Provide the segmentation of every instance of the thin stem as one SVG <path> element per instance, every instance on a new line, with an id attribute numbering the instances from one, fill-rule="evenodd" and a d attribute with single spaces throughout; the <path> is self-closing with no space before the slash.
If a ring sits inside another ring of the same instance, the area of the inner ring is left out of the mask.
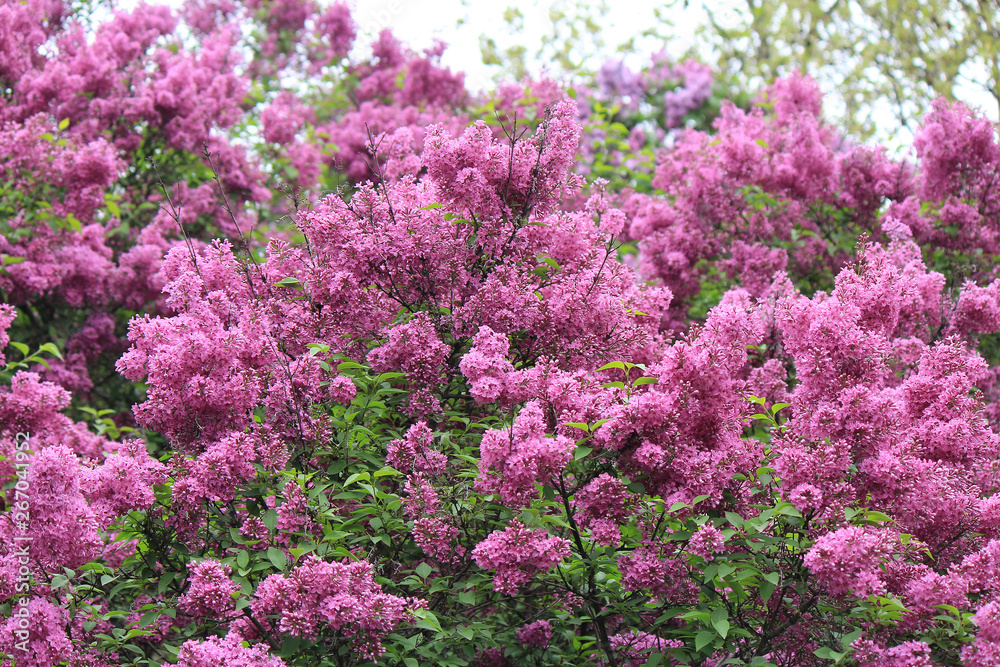
<path id="1" fill-rule="evenodd" d="M 201 274 L 193 244 L 180 218 L 180 202 L 175 206 L 161 177 L 156 164 L 152 157 L 146 158 L 152 167 L 161 190 L 169 206 L 169 209 L 160 205 L 160 209 L 167 213 L 178 225 L 181 232 L 196 272 L 201 280 L 204 289 L 204 280 Z"/>

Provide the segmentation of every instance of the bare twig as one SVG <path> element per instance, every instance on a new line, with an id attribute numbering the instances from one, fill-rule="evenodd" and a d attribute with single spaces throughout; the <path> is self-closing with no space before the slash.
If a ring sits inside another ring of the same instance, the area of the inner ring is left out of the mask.
<path id="1" fill-rule="evenodd" d="M 167 213 L 177 224 L 181 232 L 196 272 L 204 285 L 204 280 L 201 274 L 193 244 L 180 218 L 181 208 L 181 204 L 178 196 L 178 202 L 176 206 L 171 198 L 159 172 L 156 164 L 152 157 L 146 158 L 153 169 L 157 181 L 170 209 L 161 204 L 160 209 Z"/>
<path id="2" fill-rule="evenodd" d="M 258 277 L 263 280 L 263 276 L 261 268 L 254 255 L 247 236 L 243 233 L 232 209 L 227 195 L 223 186 L 217 169 L 212 159 L 212 154 L 207 144 L 203 144 L 203 154 L 208 161 L 213 175 L 213 179 L 216 183 L 223 200 L 222 207 L 228 214 L 238 234 L 246 252 L 257 271 Z M 252 282 L 248 277 L 248 284 L 252 293 L 256 296 L 256 292 Z"/>

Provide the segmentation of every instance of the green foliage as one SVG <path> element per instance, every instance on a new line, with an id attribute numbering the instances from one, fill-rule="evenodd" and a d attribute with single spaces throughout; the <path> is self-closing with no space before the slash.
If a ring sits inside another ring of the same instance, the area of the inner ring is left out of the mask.
<path id="1" fill-rule="evenodd" d="M 812 0 L 782 2 L 764 1 L 720 9 L 710 3 L 701 3 L 708 21 L 698 29 L 706 51 L 716 58 L 720 68 L 738 79 L 746 89 L 754 90 L 795 70 L 810 74 L 841 100 L 843 126 L 854 136 L 866 137 L 874 133 L 879 104 L 888 103 L 898 126 L 912 128 L 938 95 L 954 100 L 959 84 L 1000 100 L 1000 61 L 997 56 L 1000 13 L 997 7 L 954 0 L 873 2 L 866 0 L 819 2 Z M 881 127 L 882 133 L 892 133 L 893 127 Z"/>
<path id="2" fill-rule="evenodd" d="M 48 368 L 49 364 L 47 358 L 52 357 L 62 360 L 62 356 L 57 346 L 49 342 L 40 344 L 33 353 L 27 344 L 12 339 L 8 344 L 8 348 L 5 355 L 7 359 L 5 365 L 0 370 L 0 381 L 7 385 L 18 371 L 31 369 L 35 364 Z M 16 351 L 21 359 L 11 359 L 11 350 Z"/>

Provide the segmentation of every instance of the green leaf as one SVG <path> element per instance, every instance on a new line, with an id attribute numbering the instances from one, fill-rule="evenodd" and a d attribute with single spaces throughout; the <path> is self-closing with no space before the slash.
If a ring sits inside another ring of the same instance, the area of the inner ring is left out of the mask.
<path id="1" fill-rule="evenodd" d="M 765 581 L 760 584 L 758 591 L 763 601 L 766 602 L 769 600 L 775 589 L 775 584 Z"/>
<path id="2" fill-rule="evenodd" d="M 435 615 L 432 611 L 425 609 L 413 609 L 409 612 L 419 620 L 414 624 L 418 627 L 434 630 L 438 632 L 443 632 L 440 623 Z"/>
<path id="3" fill-rule="evenodd" d="M 714 641 L 717 635 L 715 633 L 705 630 L 707 631 L 702 631 L 697 634 L 695 640 L 695 647 L 697 651 L 700 651 L 712 642 Z"/>
<path id="4" fill-rule="evenodd" d="M 643 377 L 639 378 L 634 382 L 634 386 L 639 386 L 658 383 L 658 378 L 651 377 Z"/>
<path id="5" fill-rule="evenodd" d="M 432 572 L 432 568 L 427 562 L 423 562 L 418 564 L 414 571 L 422 578 L 425 579 L 429 577 Z"/>
<path id="6" fill-rule="evenodd" d="M 725 639 L 728 634 L 730 626 L 728 619 L 728 611 L 723 607 L 719 607 L 712 611 L 710 619 L 711 624 L 722 638 Z"/>
<path id="7" fill-rule="evenodd" d="M 267 556 L 271 563 L 279 570 L 284 570 L 287 564 L 287 558 L 284 552 L 276 547 L 272 546 L 267 548 Z"/>
<path id="8" fill-rule="evenodd" d="M 604 365 L 596 370 L 600 371 L 607 370 L 615 368 L 620 370 L 625 371 L 626 369 L 624 362 L 620 361 L 615 361 Z"/>
<path id="9" fill-rule="evenodd" d="M 883 609 L 894 610 L 902 612 L 908 611 L 907 609 L 898 599 L 880 596 L 869 596 L 869 601 L 873 598 Z"/>
<path id="10" fill-rule="evenodd" d="M 167 589 L 175 578 L 176 574 L 172 572 L 166 573 L 160 577 L 158 584 L 157 589 L 158 594 L 162 595 Z"/>
<path id="11" fill-rule="evenodd" d="M 58 127 L 59 130 L 63 130 L 67 129 L 70 123 L 70 122 L 69 118 L 64 118 L 59 122 Z"/>
<path id="12" fill-rule="evenodd" d="M 343 486 L 345 488 L 357 481 L 369 481 L 371 477 L 368 472 L 358 472 L 360 473 L 355 473 L 348 477 Z"/>
<path id="13" fill-rule="evenodd" d="M 844 636 L 840 639 L 842 647 L 846 650 L 849 649 L 851 644 L 855 641 L 861 636 L 863 632 L 863 628 L 859 628 Z"/>
<path id="14" fill-rule="evenodd" d="M 815 650 L 813 654 L 822 659 L 831 660 L 835 662 L 835 663 L 841 660 L 845 655 L 845 654 L 834 651 L 828 647 L 822 647 Z"/>
<path id="15" fill-rule="evenodd" d="M 154 621 L 160 616 L 161 612 L 157 608 L 144 613 L 139 622 L 139 627 L 145 627 Z"/>
<path id="16" fill-rule="evenodd" d="M 241 550 L 237 556 L 236 560 L 238 567 L 242 568 L 246 568 L 249 563 L 249 555 L 247 551 Z"/>
<path id="17" fill-rule="evenodd" d="M 39 352 L 44 352 L 49 354 L 55 357 L 60 360 L 64 360 L 57 346 L 51 342 L 42 344 L 39 348 Z"/>
<path id="18" fill-rule="evenodd" d="M 778 504 L 775 508 L 775 513 L 781 515 L 793 517 L 802 518 L 802 516 L 798 509 L 793 504 L 786 502 Z"/>
<path id="19" fill-rule="evenodd" d="M 580 445 L 575 449 L 573 454 L 574 460 L 579 460 L 584 458 L 590 454 L 593 450 L 593 448 L 588 446 Z"/>

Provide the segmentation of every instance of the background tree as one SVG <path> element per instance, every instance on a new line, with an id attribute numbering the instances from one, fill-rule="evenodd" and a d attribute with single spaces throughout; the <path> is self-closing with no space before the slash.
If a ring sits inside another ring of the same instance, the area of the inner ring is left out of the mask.
<path id="1" fill-rule="evenodd" d="M 734 91 L 759 92 L 769 83 L 796 70 L 814 77 L 831 96 L 829 108 L 841 129 L 863 140 L 879 130 L 883 139 L 903 126 L 912 133 L 935 97 L 981 103 L 996 109 L 1000 96 L 1000 5 L 986 0 L 892 0 L 886 3 L 870 0 L 741 0 L 730 3 L 694 2 L 687 0 L 667 0 L 656 12 L 658 23 L 636 38 L 619 45 L 609 44 L 601 27 L 614 17 L 607 4 L 569 0 L 554 3 L 549 13 L 552 27 L 533 54 L 521 46 L 503 49 L 493 39 L 483 38 L 484 61 L 504 66 L 504 72 L 522 72 L 529 61 L 553 64 L 569 75 L 599 68 L 600 59 L 649 47 L 650 40 L 658 40 L 668 48 L 680 31 L 691 32 L 690 20 L 702 21 L 696 28 L 696 44 L 689 52 L 671 53 L 678 61 L 692 55 L 716 65 L 717 77 Z M 523 17 L 514 8 L 506 14 L 512 33 L 523 31 Z M 892 121 L 878 120 L 888 114 Z"/>

